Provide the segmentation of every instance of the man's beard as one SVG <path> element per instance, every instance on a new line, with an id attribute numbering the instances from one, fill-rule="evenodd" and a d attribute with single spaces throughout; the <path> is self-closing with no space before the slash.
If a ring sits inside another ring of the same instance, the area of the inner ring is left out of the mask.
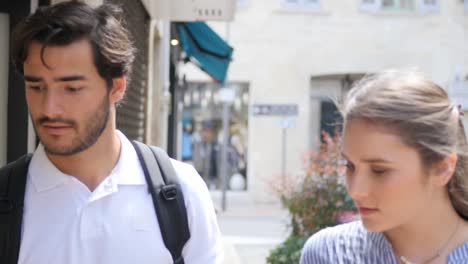
<path id="1" fill-rule="evenodd" d="M 78 129 L 77 124 L 74 120 L 58 118 L 56 119 L 51 119 L 47 117 L 38 118 L 34 123 L 34 127 L 44 147 L 44 149 L 48 154 L 60 156 L 70 156 L 81 152 L 87 149 L 97 142 L 98 138 L 102 135 L 107 125 L 110 114 L 110 105 L 107 96 L 106 96 L 95 114 L 90 117 L 86 122 L 82 124 L 85 128 L 84 130 L 85 136 L 80 136 Z M 37 126 L 41 125 L 45 122 L 57 122 L 69 125 L 77 132 L 77 137 L 71 140 L 70 145 L 63 147 L 57 146 L 53 146 L 53 144 L 48 144 L 43 140 L 38 132 Z"/>

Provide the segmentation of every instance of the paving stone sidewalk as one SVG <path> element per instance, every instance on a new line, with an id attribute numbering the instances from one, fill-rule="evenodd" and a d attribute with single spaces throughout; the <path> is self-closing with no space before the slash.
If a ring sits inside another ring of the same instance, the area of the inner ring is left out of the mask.
<path id="1" fill-rule="evenodd" d="M 288 225 L 289 220 L 287 211 L 281 207 L 279 201 L 265 202 L 255 201 L 247 192 L 227 192 L 227 207 L 225 211 L 220 210 L 221 206 L 221 193 L 218 191 L 211 191 L 213 201 L 217 210 L 218 221 L 223 235 L 223 240 L 225 255 L 225 264 L 262 264 L 266 263 L 266 258 L 271 250 L 284 241 L 289 234 Z"/>

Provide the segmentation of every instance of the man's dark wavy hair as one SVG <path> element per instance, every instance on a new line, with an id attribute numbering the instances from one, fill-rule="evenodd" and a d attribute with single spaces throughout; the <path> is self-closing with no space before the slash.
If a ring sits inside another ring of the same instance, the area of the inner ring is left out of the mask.
<path id="1" fill-rule="evenodd" d="M 115 78 L 130 75 L 135 54 L 135 49 L 131 40 L 129 33 L 123 25 L 122 16 L 121 18 L 122 10 L 116 5 L 106 4 L 93 8 L 83 3 L 75 2 L 63 2 L 61 3 L 47 7 L 41 7 L 33 14 L 21 21 L 15 29 L 12 38 L 12 53 L 14 65 L 19 72 L 23 75 L 23 65 L 28 55 L 28 49 L 32 42 L 36 41 L 42 44 L 41 59 L 45 66 L 47 66 L 43 56 L 45 48 L 49 46 L 64 46 L 79 40 L 86 39 L 90 42 L 93 53 L 94 63 L 101 77 L 105 79 L 108 87 L 111 87 L 112 79 Z"/>

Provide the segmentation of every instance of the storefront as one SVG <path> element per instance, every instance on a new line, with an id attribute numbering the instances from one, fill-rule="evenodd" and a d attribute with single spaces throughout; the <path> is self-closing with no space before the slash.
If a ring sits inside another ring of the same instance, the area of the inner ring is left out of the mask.
<path id="1" fill-rule="evenodd" d="M 219 97 L 219 85 L 214 83 L 200 82 L 190 82 L 185 85 L 184 93 L 180 102 L 182 106 L 181 131 L 181 157 L 183 161 L 191 162 L 200 174 L 205 180 L 210 188 L 219 189 L 221 181 L 220 178 L 220 167 L 221 148 L 223 140 L 222 119 L 222 103 Z M 247 146 L 249 91 L 249 87 L 248 83 L 228 83 L 227 86 L 233 89 L 235 96 L 233 102 L 230 107 L 229 122 L 229 137 L 227 149 L 227 166 L 228 188 L 237 190 L 242 189 L 246 189 L 247 171 Z"/>

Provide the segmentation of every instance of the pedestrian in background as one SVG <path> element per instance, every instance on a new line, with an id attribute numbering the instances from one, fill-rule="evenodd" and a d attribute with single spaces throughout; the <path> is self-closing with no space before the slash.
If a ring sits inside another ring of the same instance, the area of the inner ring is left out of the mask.
<path id="1" fill-rule="evenodd" d="M 135 150 L 127 137 L 116 129 L 116 106 L 124 96 L 135 52 L 130 36 L 122 24 L 121 16 L 122 10 L 115 6 L 108 4 L 95 8 L 76 2 L 65 2 L 50 7 L 40 8 L 17 27 L 14 34 L 13 54 L 17 68 L 24 75 L 26 99 L 37 136 L 41 140 L 29 165 L 25 196 L 19 259 L 20 264 L 87 264 L 174 263 L 164 244 L 161 235 L 164 230 L 159 226 L 143 171 Z M 186 263 L 221 263 L 220 234 L 209 193 L 202 179 L 192 167 L 181 162 L 170 160 L 178 176 L 185 199 L 190 232 L 190 238 L 183 249 L 182 254 Z"/>
<path id="2" fill-rule="evenodd" d="M 215 128 L 213 121 L 209 120 L 202 121 L 202 127 L 199 140 L 194 140 L 194 148 L 193 159 L 195 167 L 205 181 L 207 186 L 211 189 L 215 189 L 218 185 L 219 151 L 219 145 L 217 139 Z"/>
<path id="3" fill-rule="evenodd" d="M 461 111 L 449 98 L 446 92 L 436 84 L 414 71 L 389 71 L 363 79 L 346 96 L 343 109 L 344 124 L 342 152 L 347 164 L 346 182 L 349 194 L 360 211 L 360 220 L 322 230 L 311 237 L 304 246 L 301 258 L 301 264 L 340 263 L 359 263 L 363 264 L 380 263 L 444 263 L 455 264 L 468 263 L 468 151 Z"/>
<path id="4" fill-rule="evenodd" d="M 191 123 L 187 123 L 183 125 L 182 138 L 182 161 L 183 161 L 187 163 L 192 164 L 193 154 L 193 128 Z"/>

